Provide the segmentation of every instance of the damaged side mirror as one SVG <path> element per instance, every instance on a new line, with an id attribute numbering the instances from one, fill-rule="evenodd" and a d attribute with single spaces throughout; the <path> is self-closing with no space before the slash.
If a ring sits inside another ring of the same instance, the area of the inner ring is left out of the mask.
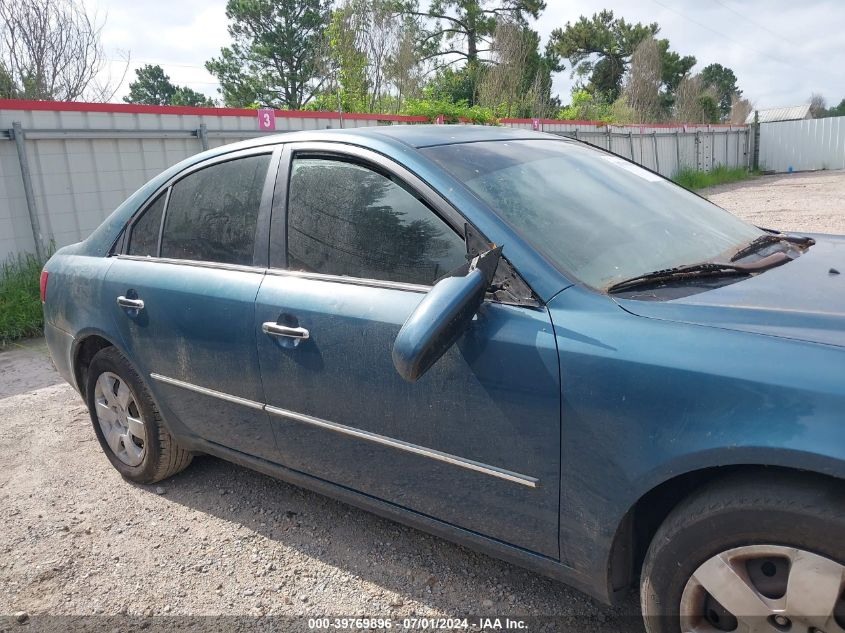
<path id="1" fill-rule="evenodd" d="M 478 255 L 471 260 L 465 275 L 446 277 L 435 284 L 403 325 L 394 343 L 392 357 L 395 368 L 406 381 L 415 382 L 452 346 L 466 329 L 482 303 L 495 273 L 501 254 L 501 247 L 496 247 Z"/>

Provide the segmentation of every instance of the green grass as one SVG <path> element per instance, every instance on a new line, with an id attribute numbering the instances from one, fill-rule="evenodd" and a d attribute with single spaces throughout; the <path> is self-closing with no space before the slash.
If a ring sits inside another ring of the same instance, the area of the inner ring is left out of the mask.
<path id="1" fill-rule="evenodd" d="M 20 255 L 9 259 L 0 266 L 0 349 L 16 339 L 40 335 L 43 330 L 43 316 L 39 290 L 40 275 L 44 262 L 33 255 Z"/>
<path id="2" fill-rule="evenodd" d="M 756 177 L 760 174 L 744 167 L 727 167 L 723 165 L 718 165 L 713 171 L 700 171 L 687 168 L 678 172 L 673 178 L 676 183 L 688 189 L 695 190 L 723 184 L 732 183 Z"/>

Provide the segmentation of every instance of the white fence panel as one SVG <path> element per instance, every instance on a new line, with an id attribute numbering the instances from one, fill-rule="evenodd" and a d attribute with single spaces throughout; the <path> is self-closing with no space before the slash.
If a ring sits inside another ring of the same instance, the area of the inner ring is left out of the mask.
<path id="1" fill-rule="evenodd" d="M 760 168 L 768 171 L 783 172 L 831 169 L 845 169 L 845 117 L 830 117 L 830 118 L 764 123 L 760 124 L 760 140 L 759 163 Z"/>
<path id="2" fill-rule="evenodd" d="M 578 139 L 632 160 L 667 177 L 674 177 L 681 169 L 710 170 L 719 165 L 734 167 L 747 167 L 750 163 L 748 152 L 749 127 L 743 126 L 650 126 L 646 125 L 614 126 L 580 123 L 564 126 L 556 123 L 550 124 L 544 122 L 541 130 Z M 527 128 L 531 125 L 510 123 L 512 127 Z"/>

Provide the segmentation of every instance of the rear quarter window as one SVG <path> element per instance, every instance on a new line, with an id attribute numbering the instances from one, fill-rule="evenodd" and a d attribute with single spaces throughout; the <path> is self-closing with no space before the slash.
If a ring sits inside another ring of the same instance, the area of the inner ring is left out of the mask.
<path id="1" fill-rule="evenodd" d="M 128 255 L 156 257 L 158 253 L 158 240 L 166 196 L 166 192 L 162 192 L 147 208 L 133 226 L 131 230 Z"/>

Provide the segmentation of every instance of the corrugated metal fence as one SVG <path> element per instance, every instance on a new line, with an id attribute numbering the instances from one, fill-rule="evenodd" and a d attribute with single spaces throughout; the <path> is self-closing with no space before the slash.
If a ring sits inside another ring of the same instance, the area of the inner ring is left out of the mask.
<path id="1" fill-rule="evenodd" d="M 760 139 L 759 166 L 762 170 L 781 172 L 834 169 L 845 169 L 845 117 L 833 117 L 829 118 L 764 123 L 760 124 Z"/>
<path id="2" fill-rule="evenodd" d="M 42 244 L 54 243 L 58 247 L 84 239 L 109 213 L 142 184 L 171 165 L 204 149 L 264 134 L 258 127 L 256 111 L 246 110 L 95 104 L 0 101 L 0 261 L 17 252 L 36 252 L 36 233 Z M 574 137 L 622 155 L 670 177 L 683 167 L 709 170 L 717 164 L 747 165 L 750 151 L 747 127 L 695 126 L 641 126 L 619 127 L 587 122 L 504 120 L 501 124 L 521 128 L 538 127 L 544 131 Z M 420 117 L 302 112 L 276 112 L 276 132 L 389 124 L 415 124 L 427 121 Z"/>
<path id="3" fill-rule="evenodd" d="M 749 142 L 751 137 L 747 126 L 669 126 L 663 125 L 647 126 L 598 126 L 594 123 L 570 125 L 557 123 L 543 126 L 544 131 L 569 136 L 605 149 L 638 163 L 667 177 L 672 177 L 682 169 L 709 171 L 719 165 L 734 167 L 748 165 L 751 148 Z"/>

